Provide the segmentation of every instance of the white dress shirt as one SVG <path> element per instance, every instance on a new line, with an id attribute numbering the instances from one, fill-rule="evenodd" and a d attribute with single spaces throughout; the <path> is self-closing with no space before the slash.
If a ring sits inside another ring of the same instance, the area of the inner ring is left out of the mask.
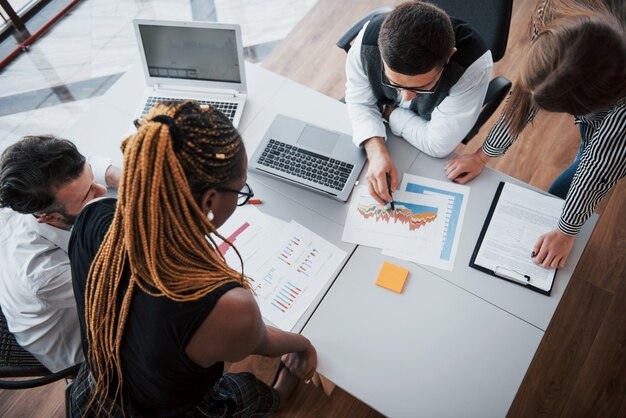
<path id="1" fill-rule="evenodd" d="M 400 93 L 398 99 L 399 106 L 390 116 L 389 125 L 393 134 L 401 137 L 426 154 L 439 158 L 447 156 L 462 140 L 470 130 L 478 118 L 490 80 L 493 64 L 491 52 L 487 51 L 468 67 L 456 84 L 452 86 L 447 97 L 433 110 L 430 121 L 425 120 L 408 108 L 411 103 L 403 100 Z M 376 136 L 386 138 L 386 131 L 383 118 L 377 106 L 377 100 L 372 90 L 361 61 L 361 47 L 363 35 L 367 27 L 367 23 L 356 38 L 348 54 L 346 65 L 347 82 L 345 99 L 353 130 L 353 142 L 358 146 L 368 139 Z"/>
<path id="2" fill-rule="evenodd" d="M 53 373 L 83 361 L 80 330 L 72 285 L 70 265 L 67 250 L 71 232 L 38 222 L 34 215 L 25 215 L 4 207 L 0 212 L 0 304 L 10 330 L 20 345 L 28 351 Z M 96 183 L 106 186 L 105 173 L 111 163 L 110 159 L 100 158 L 88 158 L 93 170 Z"/>

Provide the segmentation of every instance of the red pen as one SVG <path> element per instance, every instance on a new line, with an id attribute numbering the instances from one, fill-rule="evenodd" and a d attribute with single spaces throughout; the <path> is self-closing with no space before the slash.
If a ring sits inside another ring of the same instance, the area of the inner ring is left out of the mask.
<path id="1" fill-rule="evenodd" d="M 252 199 L 248 201 L 248 204 L 255 205 L 263 204 L 261 203 L 263 202 L 259 199 Z"/>

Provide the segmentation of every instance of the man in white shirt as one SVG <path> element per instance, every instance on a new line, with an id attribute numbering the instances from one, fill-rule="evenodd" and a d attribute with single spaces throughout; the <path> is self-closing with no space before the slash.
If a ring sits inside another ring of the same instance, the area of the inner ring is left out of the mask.
<path id="1" fill-rule="evenodd" d="M 389 176 L 391 191 L 395 190 L 398 184 L 398 174 L 385 144 L 386 132 L 384 121 L 388 122 L 392 132 L 431 156 L 445 157 L 461 142 L 477 120 L 486 94 L 493 65 L 491 54 L 484 42 L 471 26 L 460 20 L 451 18 L 442 10 L 432 4 L 415 1 L 401 4 L 388 14 L 378 16 L 367 23 L 356 38 L 348 54 L 346 65 L 346 103 L 352 123 L 354 144 L 365 148 L 369 161 L 367 176 L 370 194 L 381 203 L 392 201 L 386 181 Z"/>
<path id="2" fill-rule="evenodd" d="M 86 203 L 107 193 L 106 186 L 117 187 L 121 170 L 112 166 L 108 158 L 84 158 L 71 142 L 50 136 L 33 136 L 24 138 L 6 149 L 0 158 L 0 266 L 0 305 L 9 327 L 17 342 L 52 372 L 61 370 L 83 360 L 80 331 L 73 290 L 67 248 L 72 224 Z"/>

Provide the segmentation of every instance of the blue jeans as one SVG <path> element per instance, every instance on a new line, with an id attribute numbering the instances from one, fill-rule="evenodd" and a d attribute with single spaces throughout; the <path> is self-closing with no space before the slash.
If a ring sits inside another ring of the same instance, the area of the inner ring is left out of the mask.
<path id="1" fill-rule="evenodd" d="M 577 170 L 584 148 L 584 144 L 582 140 L 578 153 L 570 166 L 557 177 L 548 190 L 549 193 L 558 197 L 565 199 L 571 185 L 574 176 Z M 586 127 L 586 123 L 580 123 L 580 129 L 581 139 L 583 138 Z"/>

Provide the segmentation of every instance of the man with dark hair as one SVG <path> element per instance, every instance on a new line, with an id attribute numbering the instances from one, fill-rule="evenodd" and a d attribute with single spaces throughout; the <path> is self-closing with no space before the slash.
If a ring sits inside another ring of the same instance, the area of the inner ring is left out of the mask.
<path id="1" fill-rule="evenodd" d="M 377 16 L 367 23 L 356 38 L 348 54 L 346 65 L 346 101 L 353 128 L 353 139 L 356 145 L 365 147 L 369 162 L 367 176 L 370 194 L 381 203 L 391 201 L 386 179 L 389 175 L 392 191 L 398 186 L 398 174 L 385 144 L 386 136 L 384 121 L 388 122 L 392 133 L 403 138 L 426 154 L 437 157 L 445 157 L 459 144 L 477 120 L 488 86 L 493 64 L 490 52 L 481 38 L 467 23 L 450 17 L 442 10 L 428 2 L 412 1 L 400 5 L 388 14 Z"/>
<path id="2" fill-rule="evenodd" d="M 29 136 L 8 147 L 0 158 L 0 244 L 1 265 L 0 272 L 0 303 L 10 330 L 15 336 L 18 343 L 32 354 L 51 371 L 57 371 L 82 361 L 81 339 L 67 251 L 71 226 L 86 203 L 107 193 L 105 185 L 117 187 L 121 170 L 112 166 L 108 158 L 85 158 L 70 141 L 49 136 Z"/>

